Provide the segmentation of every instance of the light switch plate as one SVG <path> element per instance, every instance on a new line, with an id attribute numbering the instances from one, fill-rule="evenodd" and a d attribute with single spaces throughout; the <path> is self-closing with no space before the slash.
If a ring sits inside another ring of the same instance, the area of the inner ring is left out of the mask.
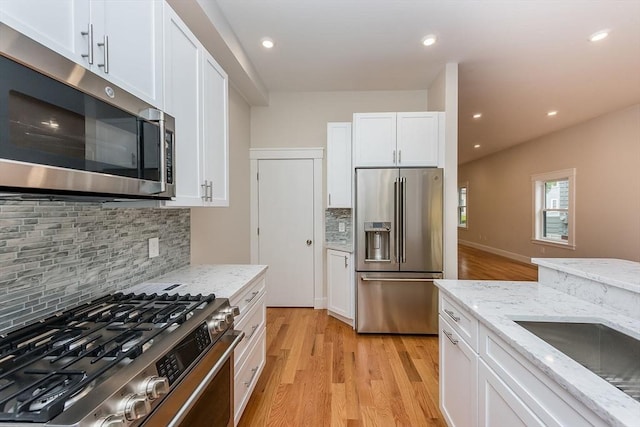
<path id="1" fill-rule="evenodd" d="M 159 239 L 160 238 L 156 237 L 155 238 L 151 238 L 148 240 L 148 244 L 149 258 L 159 257 Z"/>

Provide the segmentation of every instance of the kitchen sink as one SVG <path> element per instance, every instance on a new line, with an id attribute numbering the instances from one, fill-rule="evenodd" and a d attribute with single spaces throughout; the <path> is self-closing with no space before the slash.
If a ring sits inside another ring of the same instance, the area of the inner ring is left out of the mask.
<path id="1" fill-rule="evenodd" d="M 640 402 L 640 340 L 634 338 L 599 323 L 541 322 L 543 321 L 514 321 L 519 325 L 568 356 L 636 400 Z"/>

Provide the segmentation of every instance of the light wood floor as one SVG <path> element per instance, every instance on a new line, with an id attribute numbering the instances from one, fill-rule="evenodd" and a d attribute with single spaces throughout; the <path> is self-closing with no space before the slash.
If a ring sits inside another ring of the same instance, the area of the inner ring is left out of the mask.
<path id="1" fill-rule="evenodd" d="M 351 426 L 446 426 L 438 407 L 438 336 L 411 336 L 356 334 L 351 327 L 327 315 L 327 311 L 299 308 L 267 308 L 267 336 L 266 365 L 240 422 L 239 426 Z M 537 276 L 536 268 L 470 248 L 461 246 L 459 252 L 459 278 L 515 280 L 535 280 Z"/>

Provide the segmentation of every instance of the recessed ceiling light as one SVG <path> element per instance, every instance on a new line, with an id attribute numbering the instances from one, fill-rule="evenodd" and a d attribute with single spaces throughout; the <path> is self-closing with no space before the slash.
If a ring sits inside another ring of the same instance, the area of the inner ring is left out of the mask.
<path id="1" fill-rule="evenodd" d="M 473 118 L 476 119 L 478 119 L 482 117 L 482 113 L 475 113 L 477 114 L 473 114 Z"/>
<path id="2" fill-rule="evenodd" d="M 549 117 L 556 116 L 558 113 L 558 111 L 555 110 L 547 112 L 547 116 L 551 116 Z"/>
<path id="3" fill-rule="evenodd" d="M 261 42 L 262 46 L 265 48 L 269 49 L 273 48 L 275 44 L 274 43 L 272 39 L 268 38 L 263 38 Z"/>
<path id="4" fill-rule="evenodd" d="M 426 35 L 422 40 L 422 44 L 425 46 L 430 46 L 434 44 L 435 44 L 437 39 L 435 35 Z"/>
<path id="5" fill-rule="evenodd" d="M 476 144 L 475 143 L 474 148 L 479 148 L 482 146 L 480 144 Z"/>
<path id="6" fill-rule="evenodd" d="M 602 30 L 592 34 L 589 38 L 590 42 L 594 42 L 602 40 L 607 37 L 609 33 L 608 30 Z"/>

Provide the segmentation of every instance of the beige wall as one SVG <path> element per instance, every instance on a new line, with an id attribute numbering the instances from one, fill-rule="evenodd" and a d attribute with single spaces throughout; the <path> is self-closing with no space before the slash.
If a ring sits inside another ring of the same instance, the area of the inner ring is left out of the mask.
<path id="1" fill-rule="evenodd" d="M 191 213 L 191 264 L 218 263 L 250 263 L 250 244 L 249 229 L 250 225 L 249 172 L 250 120 L 250 107 L 235 89 L 229 88 L 229 128 L 230 206 L 226 208 L 192 208 Z"/>
<path id="2" fill-rule="evenodd" d="M 251 148 L 326 147 L 326 122 L 351 122 L 353 113 L 358 112 L 420 111 L 427 110 L 427 92 L 423 90 L 417 91 L 379 91 L 357 92 L 346 91 L 338 92 L 302 92 L 270 93 L 270 106 L 264 107 L 251 107 Z"/>
<path id="3" fill-rule="evenodd" d="M 469 182 L 469 229 L 459 231 L 459 239 L 500 251 L 507 251 L 503 254 L 525 257 L 609 257 L 640 261 L 640 104 L 609 114 L 460 166 L 458 182 Z M 531 175 L 576 167 L 576 251 L 530 243 L 532 224 L 532 192 Z"/>

